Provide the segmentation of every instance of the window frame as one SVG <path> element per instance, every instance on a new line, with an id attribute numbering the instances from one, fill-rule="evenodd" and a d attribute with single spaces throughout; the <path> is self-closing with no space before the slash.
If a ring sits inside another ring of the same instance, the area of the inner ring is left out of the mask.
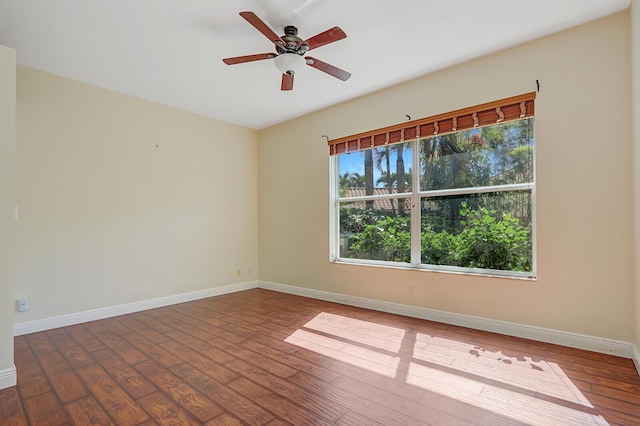
<path id="1" fill-rule="evenodd" d="M 431 137 L 423 137 L 404 142 L 411 142 L 412 154 L 412 163 L 411 170 L 413 183 L 410 192 L 378 195 L 347 197 L 339 197 L 339 156 L 347 153 L 329 156 L 329 173 L 330 181 L 329 226 L 330 230 L 329 247 L 329 259 L 331 263 L 335 263 L 417 270 L 475 275 L 533 280 L 537 279 L 537 249 L 536 192 L 536 161 L 535 118 L 532 116 L 525 119 L 531 119 L 533 136 L 532 159 L 533 174 L 532 182 L 513 184 L 420 191 L 420 154 L 419 145 L 421 141 Z M 421 199 L 426 196 L 468 195 L 481 193 L 523 191 L 530 191 L 531 211 L 531 232 L 532 270 L 523 272 L 518 271 L 463 267 L 459 266 L 423 264 L 421 256 Z M 341 203 L 387 199 L 410 198 L 411 202 L 411 263 L 340 257 L 340 207 Z"/>

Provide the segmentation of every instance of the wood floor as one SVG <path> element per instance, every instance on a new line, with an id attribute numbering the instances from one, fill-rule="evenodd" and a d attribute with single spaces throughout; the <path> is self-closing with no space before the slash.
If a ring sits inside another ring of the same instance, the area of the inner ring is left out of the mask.
<path id="1" fill-rule="evenodd" d="M 0 391 L 0 425 L 7 425 L 287 425 L 559 425 L 640 425 L 640 379 L 631 360 L 526 340 L 256 289 L 28 335 L 15 337 L 15 359 L 19 386 Z"/>

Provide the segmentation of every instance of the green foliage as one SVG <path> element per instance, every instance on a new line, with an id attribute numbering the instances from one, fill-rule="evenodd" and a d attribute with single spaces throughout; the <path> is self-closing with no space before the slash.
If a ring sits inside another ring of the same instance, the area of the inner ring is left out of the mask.
<path id="1" fill-rule="evenodd" d="M 522 226 L 517 218 L 512 217 L 510 213 L 505 213 L 498 215 L 496 211 L 481 207 L 476 210 L 468 209 L 464 202 L 460 213 L 465 218 L 461 223 L 464 227 L 462 231 L 458 236 L 459 242 L 458 251 L 460 255 L 460 263 L 467 267 L 519 271 L 531 271 L 531 228 Z"/>
<path id="2" fill-rule="evenodd" d="M 434 265 L 439 265 L 460 266 L 459 261 L 459 240 L 457 236 L 445 230 L 437 231 L 430 227 L 425 227 L 421 235 L 421 251 L 422 263 Z"/>
<path id="3" fill-rule="evenodd" d="M 434 137 L 421 141 L 421 147 L 422 156 L 421 163 L 421 189 L 443 189 L 482 186 L 490 184 L 492 167 L 491 158 L 492 147 L 487 146 L 487 142 L 478 132 L 467 131 Z"/>
<path id="4" fill-rule="evenodd" d="M 341 232 L 350 234 L 363 232 L 365 226 L 369 225 L 374 223 L 382 217 L 371 210 L 352 208 L 340 208 L 340 218 Z"/>
<path id="5" fill-rule="evenodd" d="M 400 262 L 410 262 L 411 254 L 411 247 L 410 224 L 409 219 L 405 217 L 393 217 L 387 216 L 374 224 L 365 226 L 362 232 L 353 236 L 350 250 L 355 257 L 365 259 L 371 259 Z"/>
<path id="6" fill-rule="evenodd" d="M 460 213 L 462 219 L 456 232 L 445 228 L 438 224 L 423 219 L 421 237 L 421 260 L 423 264 L 458 266 L 472 268 L 519 271 L 531 271 L 531 230 L 529 226 L 523 226 L 518 219 L 507 213 L 500 214 L 485 207 L 470 208 L 464 201 Z M 376 219 L 373 213 L 357 215 L 356 208 L 344 215 L 351 217 L 347 223 L 342 222 L 343 229 L 349 228 L 351 234 L 347 257 L 402 262 L 410 262 L 411 243 L 410 228 L 410 221 L 408 217 L 380 217 Z"/>

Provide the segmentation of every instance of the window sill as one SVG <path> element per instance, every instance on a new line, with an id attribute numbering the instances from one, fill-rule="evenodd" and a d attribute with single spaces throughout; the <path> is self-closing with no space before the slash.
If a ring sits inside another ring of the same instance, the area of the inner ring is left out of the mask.
<path id="1" fill-rule="evenodd" d="M 437 269 L 424 266 L 415 267 L 409 264 L 399 264 L 397 263 L 348 259 L 341 258 L 328 261 L 333 264 L 370 267 L 394 269 L 399 270 L 424 272 L 471 276 L 489 278 L 496 278 L 523 281 L 532 282 L 537 282 L 537 275 L 533 273 L 523 273 L 511 274 L 507 272 L 499 271 L 495 272 L 484 270 L 463 270 L 462 268 L 450 269 Z"/>

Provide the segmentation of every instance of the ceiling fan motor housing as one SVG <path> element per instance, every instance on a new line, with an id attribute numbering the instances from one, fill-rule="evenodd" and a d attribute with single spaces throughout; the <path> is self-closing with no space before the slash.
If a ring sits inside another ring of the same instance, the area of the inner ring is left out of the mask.
<path id="1" fill-rule="evenodd" d="M 288 53 L 295 53 L 299 55 L 303 55 L 309 50 L 309 46 L 298 36 L 298 29 L 294 26 L 286 26 L 284 29 L 285 34 L 280 38 L 285 42 L 285 46 L 276 45 L 276 49 L 279 54 Z"/>

